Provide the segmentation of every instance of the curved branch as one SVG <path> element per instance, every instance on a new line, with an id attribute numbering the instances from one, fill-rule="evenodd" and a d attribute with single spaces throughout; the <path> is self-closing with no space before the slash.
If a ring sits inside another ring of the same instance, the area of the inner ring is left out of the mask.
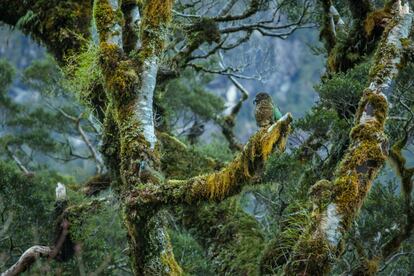
<path id="1" fill-rule="evenodd" d="M 239 193 L 243 186 L 256 180 L 261 174 L 265 164 L 271 153 L 277 148 L 280 153 L 284 151 L 290 129 L 290 124 L 292 120 L 290 113 L 288 113 L 268 128 L 262 128 L 254 135 L 250 138 L 248 143 L 244 147 L 242 152 L 231 162 L 220 171 L 213 173 L 199 176 L 186 180 L 170 180 L 160 186 L 150 185 L 146 185 L 137 189 L 129 199 L 129 204 L 133 206 L 137 204 L 149 204 L 190 203 L 209 200 L 220 201 L 235 194 Z"/>
<path id="2" fill-rule="evenodd" d="M 397 16 L 389 25 L 377 50 L 374 64 L 371 70 L 371 82 L 364 92 L 359 104 L 354 127 L 350 132 L 351 143 L 336 172 L 335 179 L 331 182 L 325 180 L 317 182 L 311 189 L 317 192 L 313 199 L 314 207 L 312 221 L 296 245 L 286 268 L 287 274 L 314 275 L 322 275 L 329 272 L 333 256 L 341 253 L 342 239 L 349 230 L 362 205 L 363 201 L 371 187 L 373 181 L 386 160 L 388 152 L 387 142 L 384 133 L 384 128 L 388 106 L 387 95 L 392 94 L 394 78 L 398 75 L 402 63 L 403 47 L 401 40 L 408 38 L 413 23 L 413 13 L 404 13 Z"/>
<path id="3" fill-rule="evenodd" d="M 23 32 L 30 35 L 35 39 L 43 43 L 61 64 L 66 63 L 69 56 L 80 53 L 82 49 L 87 43 L 91 35 L 89 29 L 92 16 L 92 8 L 91 1 L 68 0 L 56 1 L 10 0 L 0 1 L 0 21 L 18 28 Z"/>
<path id="4" fill-rule="evenodd" d="M 17 275 L 23 272 L 29 268 L 37 259 L 42 258 L 48 258 L 49 256 L 52 252 L 53 251 L 51 247 L 47 246 L 42 246 L 36 245 L 31 247 L 24 252 L 16 263 L 7 270 L 0 275 L 3 276 L 12 276 Z"/>

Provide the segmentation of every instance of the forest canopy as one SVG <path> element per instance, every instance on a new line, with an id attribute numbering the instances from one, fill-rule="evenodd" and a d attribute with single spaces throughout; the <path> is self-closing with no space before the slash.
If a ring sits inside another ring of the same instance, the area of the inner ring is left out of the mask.
<path id="1" fill-rule="evenodd" d="M 0 271 L 2 275 L 270 275 L 409 275 L 414 274 L 414 217 L 413 188 L 414 86 L 413 1 L 399 0 L 92 0 L 0 0 Z"/>

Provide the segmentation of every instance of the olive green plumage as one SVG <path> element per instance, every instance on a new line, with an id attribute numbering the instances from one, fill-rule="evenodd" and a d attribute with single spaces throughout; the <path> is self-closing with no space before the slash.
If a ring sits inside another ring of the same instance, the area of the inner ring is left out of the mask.
<path id="1" fill-rule="evenodd" d="M 255 112 L 255 116 L 258 127 L 266 127 L 272 124 L 278 120 L 282 117 L 282 114 L 277 106 L 273 102 L 271 97 L 268 93 L 262 92 L 263 93 L 258 93 L 255 98 L 254 102 L 256 105 Z"/>

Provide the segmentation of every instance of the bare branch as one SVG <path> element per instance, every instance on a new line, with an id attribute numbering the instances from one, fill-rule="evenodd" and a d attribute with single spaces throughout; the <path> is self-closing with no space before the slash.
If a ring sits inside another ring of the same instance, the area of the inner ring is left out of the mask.
<path id="1" fill-rule="evenodd" d="M 21 161 L 11 150 L 7 144 L 5 147 L 5 148 L 9 155 L 15 162 L 22 172 L 26 174 L 30 174 L 30 171 L 25 167 Z"/>
<path id="2" fill-rule="evenodd" d="M 12 276 L 17 275 L 23 272 L 29 268 L 37 259 L 42 258 L 48 258 L 52 252 L 52 248 L 47 246 L 42 246 L 36 245 L 28 249 L 24 252 L 16 263 L 0 275 L 3 276 Z"/>
<path id="3" fill-rule="evenodd" d="M 95 160 L 97 171 L 98 174 L 101 174 L 103 171 L 105 166 L 104 165 L 102 159 L 100 155 L 90 141 L 88 137 L 84 131 L 81 124 L 81 118 L 83 114 L 79 114 L 81 115 L 77 118 L 76 125 L 77 129 L 82 138 L 82 139 L 87 146 L 92 155 L 94 160 Z"/>
<path id="4" fill-rule="evenodd" d="M 223 7 L 219 13 L 219 16 L 223 17 L 224 16 L 228 15 L 228 14 L 238 0 L 229 0 L 225 6 Z"/>

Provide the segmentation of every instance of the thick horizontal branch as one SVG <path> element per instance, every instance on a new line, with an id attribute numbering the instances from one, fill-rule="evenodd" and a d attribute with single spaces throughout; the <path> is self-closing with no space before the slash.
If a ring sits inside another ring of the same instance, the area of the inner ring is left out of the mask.
<path id="1" fill-rule="evenodd" d="M 243 186 L 258 178 L 262 172 L 266 161 L 273 152 L 278 149 L 280 153 L 284 151 L 290 129 L 290 124 L 292 120 L 290 113 L 288 113 L 277 122 L 268 128 L 262 128 L 254 135 L 249 140 L 239 155 L 219 172 L 199 176 L 186 180 L 169 180 L 164 184 L 159 186 L 153 185 L 146 185 L 134 191 L 129 200 L 130 205 L 134 206 L 138 202 L 142 204 L 147 204 L 190 203 L 205 200 L 212 200 L 219 201 L 225 198 L 239 193 Z"/>
<path id="2" fill-rule="evenodd" d="M 12 276 L 17 275 L 23 272 L 29 268 L 38 258 L 48 258 L 51 253 L 52 253 L 53 249 L 50 247 L 46 246 L 42 246 L 36 245 L 26 250 L 15 264 L 7 270 L 0 275 L 3 276 Z"/>
<path id="3" fill-rule="evenodd" d="M 90 38 L 90 24 L 92 17 L 92 1 L 69 0 L 55 1 L 11 0 L 2 0 L 0 3 L 0 21 L 18 28 L 23 32 L 30 35 L 39 42 L 43 43 L 61 64 L 65 63 L 67 58 L 72 55 L 80 52 Z"/>

